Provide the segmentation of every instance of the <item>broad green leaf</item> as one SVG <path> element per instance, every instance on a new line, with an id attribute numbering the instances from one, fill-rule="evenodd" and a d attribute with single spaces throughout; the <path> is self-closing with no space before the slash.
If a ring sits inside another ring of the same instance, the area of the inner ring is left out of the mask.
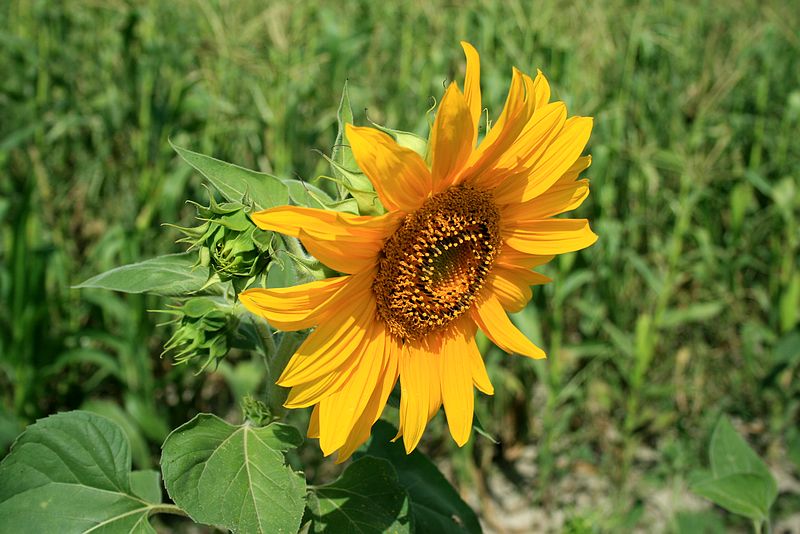
<path id="1" fill-rule="evenodd" d="M 148 522 L 148 515 L 159 500 L 148 501 L 143 496 L 153 497 L 152 475 L 135 475 L 136 484 L 132 485 L 130 448 L 123 432 L 115 423 L 98 415 L 82 411 L 76 411 L 49 416 L 31 425 L 18 437 L 10 453 L 0 464 L 0 525 L 24 525 L 25 531 L 70 533 L 75 532 L 155 532 Z M 145 478 L 150 478 L 149 489 L 145 491 Z"/>
<path id="2" fill-rule="evenodd" d="M 340 174 L 339 168 L 354 170 L 359 169 L 346 137 L 346 124 L 353 124 L 353 114 L 349 98 L 349 94 L 346 81 L 345 82 L 337 114 L 337 120 L 338 130 L 331 156 L 331 160 L 337 164 L 337 166 L 332 166 L 333 174 L 338 178 L 343 178 Z"/>
<path id="3" fill-rule="evenodd" d="M 173 149 L 190 165 L 202 174 L 229 202 L 240 202 L 246 198 L 252 200 L 254 207 L 260 210 L 287 204 L 289 199 L 287 186 L 278 178 L 269 174 L 254 171 L 176 146 L 172 144 Z"/>
<path id="4" fill-rule="evenodd" d="M 312 522 L 310 532 L 352 532 L 380 534 L 386 532 L 398 533 L 411 532 L 411 519 L 409 513 L 408 495 L 399 482 L 396 472 L 389 462 L 380 458 L 365 456 L 351 464 L 339 479 L 330 484 L 317 488 L 309 502 Z"/>
<path id="5" fill-rule="evenodd" d="M 129 293 L 150 293 L 166 296 L 182 296 L 198 292 L 207 282 L 208 274 L 205 269 L 195 268 L 197 261 L 197 254 L 187 252 L 156 257 L 141 262 L 118 267 L 97 275 L 74 287 L 79 288 L 98 288 Z"/>
<path id="6" fill-rule="evenodd" d="M 276 423 L 263 427 L 256 427 L 248 425 L 234 426 L 213 415 L 201 414 L 171 433 L 163 445 L 161 466 L 166 487 L 174 502 L 183 509 L 197 522 L 225 527 L 235 532 L 254 533 L 293 533 L 298 530 L 303 513 L 306 487 L 304 478 L 286 465 L 283 451 L 299 446 L 303 439 L 294 427 Z"/>
<path id="7" fill-rule="evenodd" d="M 147 468 L 151 467 L 150 453 L 147 443 L 135 421 L 113 401 L 96 399 L 91 399 L 83 403 L 80 409 L 103 416 L 116 423 L 125 434 L 131 447 L 132 457 L 135 465 L 142 468 Z"/>
<path id="8" fill-rule="evenodd" d="M 148 502 L 155 503 L 161 503 L 162 497 L 160 473 L 154 470 L 131 471 L 130 480 L 131 487 L 133 494 Z"/>
<path id="9" fill-rule="evenodd" d="M 718 478 L 733 474 L 748 473 L 758 474 L 768 479 L 772 479 L 772 475 L 766 465 L 735 430 L 727 417 L 723 416 L 715 427 L 710 444 L 709 453 L 711 468 L 715 478 Z"/>
<path id="10" fill-rule="evenodd" d="M 710 500 L 729 511 L 756 520 L 762 520 L 766 519 L 775 496 L 774 489 L 774 480 L 759 474 L 751 473 L 737 473 L 702 481 L 692 486 L 692 491 Z"/>
<path id="11" fill-rule="evenodd" d="M 474 533 L 481 532 L 481 527 L 476 515 L 428 458 L 416 450 L 407 455 L 401 442 L 391 443 L 392 438 L 396 435 L 396 430 L 389 424 L 380 420 L 373 429 L 373 437 L 365 454 L 387 459 L 394 467 L 397 472 L 401 486 L 408 492 L 411 506 L 410 510 L 412 515 L 416 532 L 457 533 L 469 532 Z"/>

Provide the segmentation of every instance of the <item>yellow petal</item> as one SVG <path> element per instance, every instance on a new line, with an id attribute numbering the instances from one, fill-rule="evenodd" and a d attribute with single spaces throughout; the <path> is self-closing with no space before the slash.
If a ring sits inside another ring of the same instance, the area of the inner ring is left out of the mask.
<path id="1" fill-rule="evenodd" d="M 548 81 L 541 71 L 537 69 L 537 75 L 533 82 L 533 95 L 536 110 L 548 104 L 551 94 L 551 90 Z"/>
<path id="2" fill-rule="evenodd" d="M 515 353 L 536 359 L 545 358 L 545 353 L 524 336 L 511 322 L 497 297 L 488 293 L 472 310 L 471 315 L 483 332 L 500 348 L 509 353 Z"/>
<path id="3" fill-rule="evenodd" d="M 432 176 L 434 192 L 442 191 L 452 184 L 455 177 L 462 169 L 471 154 L 473 134 L 475 127 L 466 101 L 455 83 L 451 83 L 445 93 L 438 110 L 431 132 L 432 168 Z"/>
<path id="4" fill-rule="evenodd" d="M 512 313 L 522 310 L 532 298 L 530 286 L 546 284 L 553 280 L 541 274 L 522 268 L 506 268 L 495 265 L 487 279 L 487 285 L 492 293 L 498 298 L 505 310 Z"/>
<path id="5" fill-rule="evenodd" d="M 480 187 L 488 189 L 498 188 L 495 192 L 496 201 L 501 204 L 516 200 L 512 197 L 519 187 L 514 188 L 511 193 L 505 193 L 509 186 L 504 186 L 506 181 L 513 183 L 525 183 L 530 172 L 530 167 L 546 150 L 562 129 L 566 120 L 566 106 L 560 102 L 555 102 L 536 110 L 531 118 L 513 142 L 487 166 L 485 170 L 475 177 L 474 183 Z M 507 200 L 505 196 L 512 195 L 511 200 Z"/>
<path id="6" fill-rule="evenodd" d="M 547 263 L 553 259 L 555 255 L 532 255 L 523 253 L 512 248 L 506 244 L 502 244 L 500 253 L 495 261 L 495 265 L 512 268 L 521 268 L 530 269 Z"/>
<path id="7" fill-rule="evenodd" d="M 315 406 L 310 417 L 310 419 L 307 431 L 307 437 L 312 438 L 319 438 L 319 406 Z"/>
<path id="8" fill-rule="evenodd" d="M 373 184 L 380 199 L 385 208 L 390 211 L 399 210 L 408 213 L 419 208 L 432 191 L 431 176 L 424 161 L 415 151 L 399 146 L 389 135 L 372 128 L 358 127 L 347 124 L 346 134 L 357 163 Z"/>
<path id="9" fill-rule="evenodd" d="M 360 284 L 363 288 L 358 292 L 347 293 L 349 300 L 343 299 L 337 302 L 336 320 L 330 319 L 320 324 L 300 346 L 287 365 L 277 383 L 285 388 L 313 381 L 338 369 L 358 350 L 374 320 L 375 304 L 369 284 Z"/>
<path id="10" fill-rule="evenodd" d="M 250 312 L 263 317 L 275 328 L 285 331 L 294 331 L 313 327 L 319 324 L 325 311 L 329 309 L 326 304 L 339 290 L 346 286 L 351 277 L 347 276 L 317 281 L 287 288 L 273 289 L 254 288 L 246 290 L 239 294 L 239 299 Z"/>
<path id="11" fill-rule="evenodd" d="M 571 181 L 558 181 L 547 191 L 541 195 L 527 202 L 510 204 L 502 209 L 503 220 L 510 225 L 514 225 L 521 221 L 544 219 L 575 209 L 586 199 L 589 193 L 589 180 Z"/>
<path id="12" fill-rule="evenodd" d="M 472 341 L 468 345 L 466 354 L 468 359 L 466 363 L 470 366 L 473 384 L 482 392 L 488 395 L 494 395 L 494 389 L 489 378 L 482 356 L 474 340 L 474 335 L 471 337 Z"/>
<path id="13" fill-rule="evenodd" d="M 419 443 L 429 419 L 431 410 L 434 414 L 440 405 L 441 393 L 438 379 L 439 371 L 439 355 L 430 351 L 420 343 L 407 343 L 400 357 L 401 406 L 400 411 L 401 430 L 406 452 L 410 453 Z"/>
<path id="14" fill-rule="evenodd" d="M 348 236 L 340 236 L 333 239 L 311 237 L 306 231 L 301 229 L 299 233 L 299 238 L 309 254 L 331 269 L 339 272 L 353 274 L 364 272 L 376 266 L 379 252 L 383 246 L 384 240 L 366 241 L 358 237 Z"/>
<path id="15" fill-rule="evenodd" d="M 286 400 L 283 406 L 290 409 L 298 409 L 318 404 L 322 400 L 340 389 L 349 376 L 351 368 L 354 364 L 348 360 L 337 370 L 312 381 L 296 385 L 292 387 Z M 350 358 L 354 359 L 356 355 L 351 355 Z"/>
<path id="16" fill-rule="evenodd" d="M 494 149 L 496 143 L 515 129 L 511 123 L 518 122 L 519 114 L 523 110 L 525 99 L 525 82 L 522 72 L 515 68 L 512 69 L 512 80 L 503 110 L 497 120 L 482 141 L 477 154 L 472 157 L 475 158 L 479 155 L 483 155 Z M 516 125 L 521 129 L 525 124 Z M 516 134 L 510 137 L 516 138 Z"/>
<path id="17" fill-rule="evenodd" d="M 565 105 L 561 102 L 556 102 L 546 105 L 536 110 L 531 118 L 514 142 L 497 161 L 496 168 L 523 169 L 532 161 L 536 161 L 545 151 L 562 130 L 566 122 L 567 111 Z"/>
<path id="18" fill-rule="evenodd" d="M 336 463 L 341 463 L 348 459 L 353 453 L 359 447 L 369 438 L 371 429 L 374 424 L 379 418 L 398 379 L 398 365 L 399 355 L 402 347 L 399 341 L 390 336 L 386 340 L 384 367 L 378 384 L 372 394 L 366 407 L 353 428 L 345 443 L 338 452 Z"/>
<path id="19" fill-rule="evenodd" d="M 559 254 L 576 251 L 592 245 L 597 239 L 597 235 L 592 232 L 587 219 L 546 219 L 531 221 L 519 222 L 514 226 L 504 231 L 503 236 L 507 245 L 523 253 L 540 255 Z"/>
<path id="20" fill-rule="evenodd" d="M 385 216 L 359 216 L 347 213 L 296 206 L 280 206 L 254 213 L 251 217 L 254 223 L 262 229 L 274 231 L 295 237 L 299 237 L 299 230 L 306 230 L 309 235 L 322 238 L 330 236 L 358 236 L 367 239 L 379 239 L 385 231 L 386 221 L 392 218 Z"/>
<path id="21" fill-rule="evenodd" d="M 363 350 L 363 355 L 355 365 L 341 389 L 323 399 L 320 404 L 320 446 L 326 456 L 343 446 L 354 425 L 363 412 L 378 383 L 379 376 L 384 366 L 386 335 L 385 327 L 382 321 L 375 321 L 369 334 L 370 340 Z"/>
<path id="22" fill-rule="evenodd" d="M 481 99 L 480 76 L 480 58 L 478 53 L 474 47 L 469 43 L 465 41 L 461 41 L 461 45 L 464 51 L 467 63 L 464 84 L 464 97 L 468 106 L 473 126 L 474 126 L 472 144 L 474 146 L 476 142 L 480 123 L 482 106 Z"/>
<path id="23" fill-rule="evenodd" d="M 576 163 L 588 140 L 592 129 L 593 119 L 589 117 L 572 117 L 566 120 L 564 126 L 555 138 L 535 161 L 527 173 L 507 180 L 499 186 L 495 194 L 499 203 L 507 203 L 511 201 L 524 202 L 537 197 L 546 191 L 566 172 Z"/>
<path id="24" fill-rule="evenodd" d="M 441 393 L 449 429 L 457 445 L 461 447 L 468 441 L 472 427 L 474 404 L 473 377 L 469 351 L 469 345 L 474 343 L 473 338 L 467 338 L 459 321 L 443 342 L 440 360 L 440 374 Z"/>
<path id="25" fill-rule="evenodd" d="M 357 273 L 374 265 L 378 253 L 382 247 L 385 239 L 394 232 L 402 216 L 396 212 L 374 217 L 366 217 L 324 210 L 291 206 L 282 206 L 254 213 L 252 219 L 260 228 L 278 232 L 300 239 L 312 255 L 331 268 L 344 273 Z"/>

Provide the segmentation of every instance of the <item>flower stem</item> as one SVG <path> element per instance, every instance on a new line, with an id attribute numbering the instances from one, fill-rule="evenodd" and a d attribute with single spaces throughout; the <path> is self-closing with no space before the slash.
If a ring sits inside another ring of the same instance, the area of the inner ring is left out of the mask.
<path id="1" fill-rule="evenodd" d="M 275 383 L 281 374 L 298 347 L 305 337 L 304 333 L 298 332 L 284 332 L 275 352 L 267 362 L 268 375 L 267 404 L 271 412 L 274 417 L 280 417 L 285 411 L 283 405 L 288 395 L 288 389 L 279 386 Z"/>

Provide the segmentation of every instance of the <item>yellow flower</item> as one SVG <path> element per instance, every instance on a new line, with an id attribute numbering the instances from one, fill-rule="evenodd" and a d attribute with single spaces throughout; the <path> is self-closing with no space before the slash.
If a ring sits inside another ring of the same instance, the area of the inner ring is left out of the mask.
<path id="1" fill-rule="evenodd" d="M 462 43 L 468 62 L 463 94 L 455 82 L 444 93 L 430 135 L 431 167 L 419 156 L 376 129 L 347 125 L 346 134 L 359 167 L 372 182 L 387 214 L 370 217 L 292 206 L 274 208 L 252 215 L 257 226 L 298 238 L 312 255 L 329 267 L 346 275 L 283 289 L 251 289 L 239 295 L 245 307 L 285 331 L 315 328 L 291 359 L 277 383 L 292 388 L 285 406 L 292 408 L 314 406 L 308 435 L 317 438 L 325 455 L 339 451 L 338 462 L 348 458 L 368 437 L 399 377 L 401 386 L 400 429 L 407 453 L 415 449 L 428 423 L 443 403 L 450 431 L 459 447 L 468 441 L 473 421 L 474 386 L 488 395 L 494 393 L 474 338 L 477 327 L 504 351 L 539 359 L 546 356 L 513 325 L 506 313 L 521 310 L 531 298 L 531 286 L 549 282 L 548 278 L 530 270 L 551 260 L 553 255 L 575 251 L 593 244 L 597 238 L 585 219 L 552 218 L 579 206 L 589 193 L 588 181 L 577 176 L 590 165 L 590 157 L 580 157 L 592 129 L 591 117 L 568 117 L 564 102 L 550 102 L 550 86 L 540 71 L 534 79 L 515 69 L 504 109 L 481 143 L 477 144 L 481 107 L 479 55 L 471 45 Z"/>

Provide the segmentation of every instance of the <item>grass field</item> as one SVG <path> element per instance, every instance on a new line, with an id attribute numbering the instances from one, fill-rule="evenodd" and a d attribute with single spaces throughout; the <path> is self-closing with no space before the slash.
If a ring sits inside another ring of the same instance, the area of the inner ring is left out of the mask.
<path id="1" fill-rule="evenodd" d="M 141 465 L 152 463 L 165 434 L 200 410 L 226 414 L 238 406 L 236 383 L 246 382 L 247 368 L 226 364 L 218 372 L 196 375 L 157 357 L 170 333 L 149 310 L 165 304 L 153 298 L 69 289 L 72 285 L 111 267 L 180 249 L 177 232 L 161 223 L 191 224 L 194 210 L 183 201 L 205 199 L 201 180 L 174 154 L 167 140 L 241 165 L 288 177 L 314 178 L 328 167 L 315 150 L 329 153 L 336 134 L 336 108 L 346 79 L 358 123 L 371 121 L 427 135 L 426 113 L 449 79 L 462 80 L 464 65 L 459 39 L 470 40 L 482 54 L 484 103 L 494 117 L 501 109 L 512 65 L 528 72 L 541 68 L 571 113 L 596 117 L 590 145 L 592 193 L 578 214 L 590 218 L 600 239 L 594 247 L 561 258 L 545 270 L 556 282 L 534 291 L 535 299 L 514 321 L 551 355 L 542 363 L 507 357 L 487 343 L 485 353 L 497 394 L 475 404 L 486 428 L 502 445 L 478 437 L 459 450 L 449 440 L 439 419 L 424 444 L 479 507 L 487 528 L 514 531 L 510 499 L 543 528 L 576 532 L 664 531 L 691 532 L 700 525 L 745 531 L 749 524 L 686 494 L 693 472 L 705 466 L 711 428 L 726 413 L 778 476 L 781 493 L 773 511 L 774 524 L 800 529 L 800 453 L 800 13 L 791 2 L 628 2 L 613 0 L 586 3 L 470 2 L 175 1 L 169 2 L 3 0 L 0 4 L 0 379 L 0 448 L 5 449 L 24 424 L 55 411 L 92 405 L 123 420 L 140 436 L 133 448 Z"/>

